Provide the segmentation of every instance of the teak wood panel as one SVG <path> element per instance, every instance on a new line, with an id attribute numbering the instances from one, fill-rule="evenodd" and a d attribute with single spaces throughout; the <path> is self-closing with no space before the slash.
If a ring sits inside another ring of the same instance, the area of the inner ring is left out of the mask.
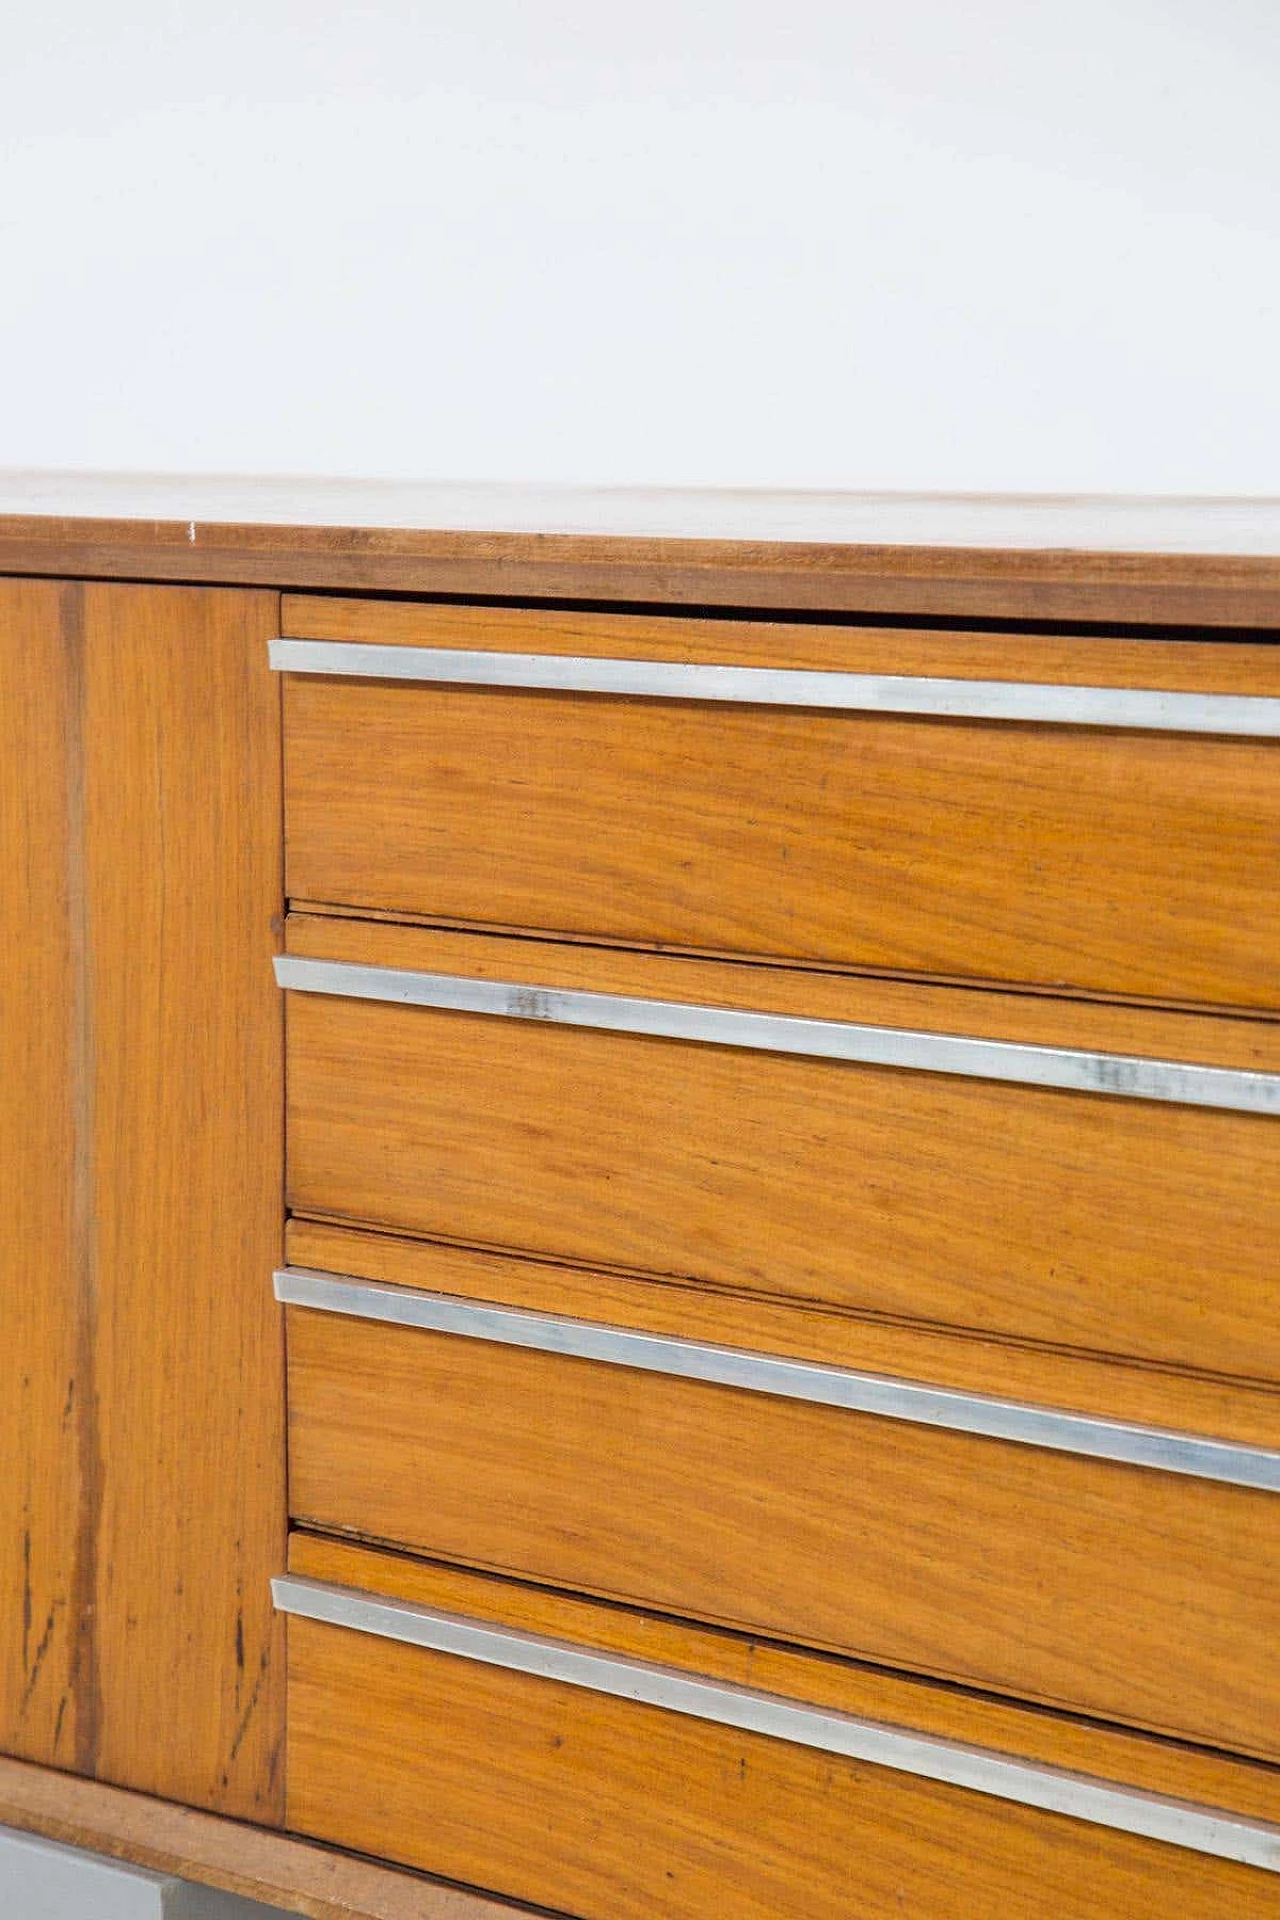
<path id="1" fill-rule="evenodd" d="M 1038 1919 L 1049 1903 L 1056 1920 L 1139 1920 L 1167 1903 L 1195 1916 L 1275 1914 L 1276 1890 L 1267 1874 L 904 1775 L 560 1685 L 305 1621 L 293 1621 L 290 1636 L 289 1822 L 296 1829 L 465 1880 L 483 1878 L 507 1894 L 598 1920 L 704 1920 L 708 1914 L 742 1917 L 929 1914 L 931 1920 L 971 1920 L 994 1913 Z"/>
<path id="2" fill-rule="evenodd" d="M 359 643 L 594 657 L 634 658 L 773 668 L 930 676 L 1280 696 L 1280 648 L 1261 642 L 1126 639 L 1073 634 L 918 630 L 855 624 L 802 623 L 775 618 L 743 620 L 553 608 L 480 606 L 285 594 L 281 607 L 281 632 L 288 637 Z"/>
<path id="3" fill-rule="evenodd" d="M 105 1469 L 97 1520 L 97 1661 L 103 1704 L 94 1772 L 101 1778 L 225 1813 L 272 1820 L 282 1807 L 283 1638 L 267 1587 L 283 1547 L 282 1329 L 265 1277 L 278 1251 L 283 1109 L 281 1016 L 270 973 L 281 913 L 279 698 L 263 657 L 279 616 L 276 596 L 232 591 L 91 586 L 84 593 L 90 663 L 85 724 L 86 833 L 94 1007 L 94 1230 L 98 1447 Z"/>
<path id="4" fill-rule="evenodd" d="M 0 1325 L 5 1384 L 0 1403 L 0 1595 L 4 1596 L 0 1648 L 0 1750 L 67 1767 L 85 1759 L 94 1716 L 79 1649 L 92 1626 L 79 1500 L 91 1498 L 96 1477 L 90 1406 L 86 1401 L 82 1324 L 87 1276 L 78 1255 L 87 1213 L 79 1124 L 86 1090 L 77 1068 L 83 1046 L 83 872 L 71 845 L 82 824 L 76 735 L 83 660 L 76 593 L 52 582 L 0 581 L 0 838 L 5 872 L 0 897 Z"/>
<path id="5" fill-rule="evenodd" d="M 270 970 L 282 912 L 279 695 L 264 655 L 278 618 L 273 594 L 77 584 L 65 588 L 61 629 L 48 606 L 24 638 L 23 662 L 62 680 L 63 716 L 31 731 L 15 763 L 6 726 L 5 761 L 29 810 L 15 872 L 27 874 L 36 925 L 21 928 L 13 957 L 33 1073 L 19 1100 L 6 1083 L 5 1125 L 31 1129 L 14 1162 L 4 1159 L 19 1218 L 19 1350 L 33 1383 L 21 1410 L 23 1451 L 43 1469 L 6 1468 L 5 1480 L 30 1507 L 31 1583 L 19 1623 L 50 1757 L 99 1779 L 265 1822 L 282 1812 L 283 1638 L 267 1589 L 284 1551 L 283 1329 L 265 1277 L 278 1256 L 283 1113 L 281 1013 Z M 38 1744 L 17 1732 L 4 1743 L 22 1753 Z M 23 1323 L 44 1331 L 33 1348 Z"/>
<path id="6" fill-rule="evenodd" d="M 488 1574 L 298 1530 L 290 1537 L 289 1562 L 293 1574 L 361 1591 L 397 1598 L 505 1627 L 598 1648 L 744 1687 L 1105 1780 L 1274 1823 L 1280 1815 L 1280 1767 L 926 1680 L 847 1659 L 816 1657 L 802 1649 Z"/>
<path id="7" fill-rule="evenodd" d="M 356 1229 L 295 1216 L 286 1226 L 286 1258 L 290 1265 L 523 1309 L 914 1380 L 967 1391 L 1280 1450 L 1280 1392 L 1270 1387 L 973 1336 L 952 1330 L 906 1326 L 855 1315 L 625 1274 Z"/>
<path id="8" fill-rule="evenodd" d="M 1260 1008 L 1280 1006 L 1274 958 L 1280 938 L 1280 753 L 1273 742 L 1195 736 L 288 676 L 285 697 L 288 893 L 296 900 L 338 903 L 555 934 L 947 977 Z"/>
<path id="9" fill-rule="evenodd" d="M 1280 1242 L 1280 1128 L 1273 1119 L 411 1007 L 297 993 L 288 996 L 288 1190 L 292 1208 L 458 1241 L 635 1270 L 892 1317 L 1269 1380 L 1280 1378 L 1280 1337 L 1274 1320 L 1275 1248 Z M 442 939 L 370 928 L 312 939 L 313 921 L 292 944 L 341 946 L 369 956 L 441 953 Z M 654 996 L 696 998 L 697 962 L 648 961 Z M 534 942 L 508 943 L 507 977 L 556 985 Z M 823 1004 L 858 1005 L 857 983 L 823 983 Z M 922 1026 L 936 1023 L 946 990 L 922 995 Z M 1158 1036 L 1163 1016 L 1145 1014 L 1140 1030 Z M 1257 1022 L 1260 1045 L 1274 1045 L 1274 1028 Z M 1070 1008 L 1066 1016 L 1083 1028 L 1089 1010 Z"/>
<path id="10" fill-rule="evenodd" d="M 432 1555 L 719 1622 L 1238 1751 L 1280 1759 L 1280 1504 L 1274 1495 L 629 1369 L 305 1310 L 289 1309 L 290 1511 L 298 1521 L 407 1546 Z"/>

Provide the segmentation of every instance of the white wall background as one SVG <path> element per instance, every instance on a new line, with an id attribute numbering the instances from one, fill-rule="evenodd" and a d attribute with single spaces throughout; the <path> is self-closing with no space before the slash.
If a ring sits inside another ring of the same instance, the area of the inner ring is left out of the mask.
<path id="1" fill-rule="evenodd" d="M 665 0 L 203 0 L 9 0 L 0 11 L 0 465 L 769 486 L 1280 492 L 1280 4 L 1265 0 Z"/>

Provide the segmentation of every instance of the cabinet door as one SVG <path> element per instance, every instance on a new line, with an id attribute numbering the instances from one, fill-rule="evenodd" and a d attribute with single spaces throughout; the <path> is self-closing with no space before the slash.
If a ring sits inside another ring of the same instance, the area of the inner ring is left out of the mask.
<path id="1" fill-rule="evenodd" d="M 0 1646 L 0 1748 L 147 1792 L 263 1821 L 280 1817 L 281 1649 L 267 1588 L 284 1546 L 281 1334 L 265 1277 L 279 1249 L 282 1110 L 280 1013 L 269 967 L 281 908 L 279 698 L 265 659 L 278 616 L 273 593 L 12 581 L 0 584 L 0 803 L 4 827 L 5 1072 L 0 1088 L 0 1331 L 11 1388 L 0 1411 L 0 1576 L 23 1603 L 6 1612 Z"/>

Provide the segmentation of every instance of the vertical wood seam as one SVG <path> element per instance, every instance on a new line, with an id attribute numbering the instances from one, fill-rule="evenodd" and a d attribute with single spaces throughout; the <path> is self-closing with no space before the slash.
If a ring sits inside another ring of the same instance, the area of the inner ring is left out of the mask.
<path id="1" fill-rule="evenodd" d="M 73 1005 L 70 1070 L 72 1128 L 72 1242 L 78 1307 L 74 1374 L 78 1504 L 71 1603 L 75 1770 L 91 1777 L 96 1772 L 101 1712 L 96 1621 L 98 1573 L 98 1527 L 103 1475 L 96 1374 L 99 1303 L 94 1195 L 94 1009 L 87 848 L 85 736 L 88 675 L 84 589 L 80 583 L 68 583 L 60 593 L 60 614 L 67 665 L 67 905 Z"/>

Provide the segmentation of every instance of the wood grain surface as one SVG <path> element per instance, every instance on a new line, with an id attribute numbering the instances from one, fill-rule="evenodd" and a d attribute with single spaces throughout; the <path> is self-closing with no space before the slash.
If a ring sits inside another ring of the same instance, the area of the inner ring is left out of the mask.
<path id="1" fill-rule="evenodd" d="M 1280 506 L 1273 500 L 940 496 L 589 489 L 11 472 L 0 477 L 0 571 L 404 592 L 996 618 L 1280 628 Z"/>
<path id="2" fill-rule="evenodd" d="M 286 683 L 287 886 L 290 897 L 605 940 L 993 982 L 1271 1009 L 1280 1005 L 1274 956 L 1280 940 L 1280 752 L 1275 742 L 1195 736 L 289 676 Z"/>
<path id="3" fill-rule="evenodd" d="M 1032 633 L 930 629 L 846 623 L 692 617 L 671 612 L 646 613 L 462 604 L 288 593 L 281 598 L 282 635 L 341 642 L 827 671 L 1204 692 L 1280 695 L 1280 650 L 1268 641 L 1129 638 L 1046 631 Z"/>
<path id="4" fill-rule="evenodd" d="M 1270 1494 L 629 1369 L 301 1309 L 288 1310 L 290 1510 L 297 1521 L 404 1545 L 427 1554 L 738 1627 L 1273 1760 L 1280 1758 L 1280 1503 Z"/>
<path id="5" fill-rule="evenodd" d="M 284 1552 L 282 1327 L 265 1278 L 278 1254 L 283 1111 L 281 1014 L 270 970 L 282 910 L 278 688 L 264 661 L 278 611 L 272 594 L 72 585 L 4 590 L 18 624 L 6 624 L 0 669 L 18 688 L 4 704 L 6 801 L 17 837 L 4 972 L 20 1081 L 6 1077 L 0 1169 L 6 1215 L 4 1308 L 19 1390 L 5 1401 L 6 1590 L 13 1594 L 3 1658 L 4 1743 L 11 1751 L 200 1806 L 270 1822 L 282 1813 L 283 1639 L 266 1587 Z"/>
<path id="6" fill-rule="evenodd" d="M 290 1822 L 299 1828 L 459 1876 L 483 1872 L 509 1893 L 599 1920 L 647 1920 L 650 1915 L 812 1916 L 928 1914 L 931 1920 L 968 1920 L 994 1913 L 1098 1920 L 1145 1916 L 1167 1901 L 1196 1916 L 1275 1914 L 1278 1897 L 1270 1875 L 747 1733 L 297 1619 L 290 1632 Z M 713 1639 L 672 1626 L 686 1638 L 693 1663 Z M 404 1597 L 433 1576 L 405 1565 Z M 341 1569 L 343 1549 L 327 1553 L 330 1574 Z M 298 1553 L 298 1571 L 316 1571 L 311 1554 Z M 372 1557 L 349 1555 L 349 1576 Z M 750 1646 L 741 1648 L 756 1683 Z"/>
<path id="7" fill-rule="evenodd" d="M 1280 1239 L 1280 1128 L 1269 1118 L 1032 1088 L 301 993 L 288 995 L 289 1197 L 292 1208 L 441 1238 L 632 1270 L 915 1321 L 1275 1381 L 1280 1375 L 1280 1344 L 1273 1334 L 1274 1250 Z M 975 1002 L 993 1025 L 1008 1014 L 1007 1038 L 1089 1030 L 1090 1008 L 991 995 L 920 990 L 916 1017 L 909 988 L 751 969 L 699 972 L 704 963 L 570 949 L 566 958 L 529 942 L 480 943 L 476 965 L 531 984 L 560 985 L 563 969 L 608 992 L 622 976 L 639 992 L 698 1001 L 745 990 L 762 1006 L 832 1010 L 853 1021 L 898 1006 L 907 1025 L 978 1032 Z M 311 920 L 291 932 L 292 948 L 449 971 L 469 972 L 466 936 Z M 1184 1034 L 1214 1044 L 1216 1022 L 1100 1008 L 1097 1040 L 1143 1035 L 1153 1053 L 1178 1056 Z M 1274 1023 L 1222 1022 L 1222 1056 L 1242 1038 L 1271 1054 Z"/>
<path id="8" fill-rule="evenodd" d="M 78 595 L 51 582 L 0 582 L 0 835 L 5 877 L 0 894 L 0 1340 L 6 1382 L 0 1400 L 0 1749 L 63 1767 L 84 1759 L 93 1721 L 93 1677 L 82 1659 L 91 1606 L 79 1509 L 82 1491 L 90 1498 L 96 1471 L 81 1328 L 86 1276 L 82 1255 L 87 1211 L 82 1127 L 86 1089 L 80 1068 L 85 1040 L 83 868 L 77 856 L 83 821 L 78 742 L 83 654 Z"/>
<path id="9" fill-rule="evenodd" d="M 86 588 L 85 835 L 93 1012 L 93 1390 L 102 1481 L 96 1492 L 95 1656 L 102 1702 L 91 1770 L 100 1778 L 227 1813 L 271 1822 L 282 1810 L 283 1636 L 271 1610 L 268 1581 L 283 1552 L 282 1332 L 266 1278 L 279 1247 L 282 1103 L 281 1015 L 270 972 L 281 908 L 278 692 L 264 660 L 278 611 L 272 594 L 99 586 Z"/>
<path id="10" fill-rule="evenodd" d="M 834 969 L 790 967 L 602 947 L 588 941 L 563 941 L 430 926 L 332 909 L 293 911 L 286 922 L 286 950 L 301 955 L 508 982 L 533 978 L 544 985 L 833 1020 L 906 1027 L 1049 1046 L 1134 1054 L 1280 1073 L 1280 1019 L 1260 1014 L 1225 1014 L 1094 1001 L 1078 996 L 972 988 L 841 973 Z"/>
<path id="11" fill-rule="evenodd" d="M 304 1841 L 132 1792 L 0 1757 L 0 1824 L 258 1901 L 312 1920 L 504 1920 L 518 1911 L 510 1906 Z"/>
<path id="12" fill-rule="evenodd" d="M 290 1265 L 535 1311 L 839 1366 L 967 1391 L 1280 1450 L 1280 1393 L 1274 1388 L 929 1328 L 911 1326 L 696 1286 L 410 1238 L 294 1217 L 286 1227 L 286 1257 Z"/>
<path id="13" fill-rule="evenodd" d="M 846 1659 L 821 1656 L 773 1642 L 467 1569 L 297 1530 L 290 1537 L 289 1569 L 297 1575 L 437 1608 L 520 1630 L 604 1649 L 738 1685 L 1050 1765 L 1266 1821 L 1280 1819 L 1280 1769 L 1267 1764 L 949 1686 Z"/>

